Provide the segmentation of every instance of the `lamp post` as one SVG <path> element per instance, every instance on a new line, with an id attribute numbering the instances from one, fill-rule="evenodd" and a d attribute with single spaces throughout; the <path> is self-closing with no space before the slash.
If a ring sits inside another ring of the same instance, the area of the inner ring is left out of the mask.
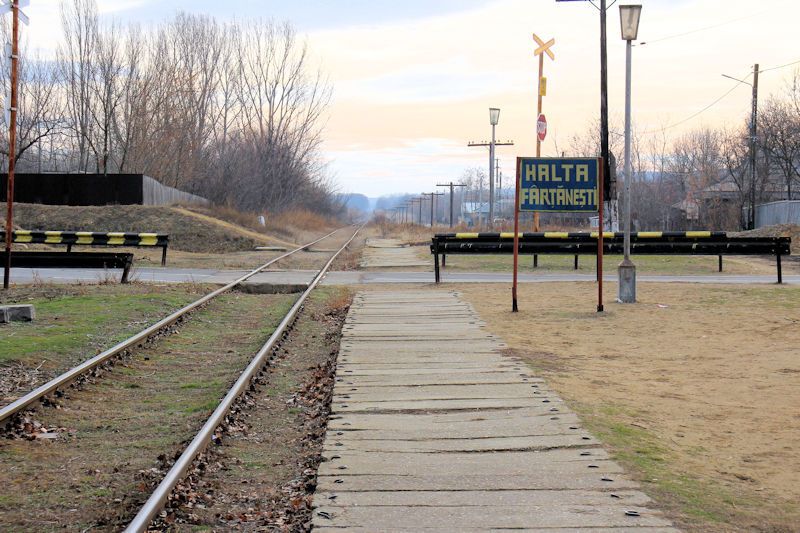
<path id="1" fill-rule="evenodd" d="M 490 186 L 489 215 L 489 227 L 492 228 L 494 221 L 494 211 L 495 189 L 494 181 L 495 151 L 495 145 L 496 141 L 495 130 L 496 126 L 499 122 L 500 108 L 489 108 L 490 118 L 490 123 L 492 127 L 492 136 L 490 146 L 490 160 L 489 164 L 490 174 L 489 178 Z"/>
<path id="2" fill-rule="evenodd" d="M 620 5 L 621 35 L 626 44 L 625 124 L 624 167 L 625 192 L 624 258 L 618 269 L 618 301 L 622 303 L 636 303 L 636 273 L 635 266 L 630 257 L 631 207 L 631 156 L 630 151 L 631 135 L 631 59 L 632 41 L 637 39 L 639 22 L 642 5 Z"/>
<path id="3" fill-rule="evenodd" d="M 514 144 L 513 141 L 499 142 L 496 141 L 495 130 L 496 126 L 499 122 L 500 108 L 489 108 L 490 118 L 490 124 L 492 127 L 492 135 L 490 143 L 482 142 L 478 143 L 472 142 L 467 143 L 469 147 L 482 146 L 489 146 L 489 187 L 490 191 L 489 204 L 489 217 L 488 226 L 493 228 L 494 217 L 495 189 L 494 178 L 495 152 L 496 146 L 510 146 Z"/>

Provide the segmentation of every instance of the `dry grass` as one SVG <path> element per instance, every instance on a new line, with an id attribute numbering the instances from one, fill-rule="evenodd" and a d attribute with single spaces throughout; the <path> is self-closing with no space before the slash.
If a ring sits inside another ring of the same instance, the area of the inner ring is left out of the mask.
<path id="1" fill-rule="evenodd" d="M 342 226 L 341 222 L 338 222 L 308 210 L 303 209 L 284 212 L 272 217 L 273 224 L 280 225 L 284 227 L 295 227 L 307 231 L 320 231 L 337 226 Z"/>
<path id="2" fill-rule="evenodd" d="M 297 209 L 276 214 L 264 213 L 265 225 L 261 225 L 258 220 L 260 214 L 240 211 L 228 206 L 200 206 L 190 205 L 183 208 L 210 216 L 268 235 L 277 235 L 296 240 L 301 239 L 301 232 L 320 232 L 341 225 L 339 221 L 326 217 L 305 209 Z"/>
<path id="3" fill-rule="evenodd" d="M 605 314 L 594 313 L 596 286 L 592 283 L 552 283 L 520 286 L 520 313 L 512 313 L 509 286 L 462 285 L 461 290 L 493 331 L 501 337 L 560 393 L 646 488 L 689 531 L 796 531 L 800 518 L 800 457 L 795 451 L 800 434 L 800 365 L 796 354 L 800 341 L 800 287 L 784 286 L 639 284 L 639 303 L 632 305 L 611 304 L 616 284 L 607 284 Z"/>

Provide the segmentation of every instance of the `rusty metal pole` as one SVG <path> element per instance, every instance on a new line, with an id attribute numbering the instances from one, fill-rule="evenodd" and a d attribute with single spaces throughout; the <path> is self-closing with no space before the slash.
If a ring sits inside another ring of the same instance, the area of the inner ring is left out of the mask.
<path id="1" fill-rule="evenodd" d="M 538 86 L 537 90 L 538 94 L 537 101 L 537 121 L 542 112 L 542 82 L 543 74 L 544 54 L 539 54 Z M 537 210 L 533 215 L 533 232 L 540 232 L 540 215 Z M 541 142 L 537 131 L 536 142 L 536 156 L 537 158 L 541 156 Z M 533 254 L 533 268 L 538 268 L 538 254 Z"/>
<path id="2" fill-rule="evenodd" d="M 542 82 L 543 74 L 544 54 L 539 54 L 538 84 L 537 111 L 537 121 L 542 112 Z M 533 232 L 540 232 L 540 215 L 538 211 L 534 213 L 534 223 Z M 536 142 L 536 158 L 541 157 L 541 143 L 537 131 Z"/>
<path id="3" fill-rule="evenodd" d="M 517 157 L 515 193 L 514 217 L 513 260 L 512 300 L 512 312 L 518 312 L 517 290 L 518 288 L 518 259 L 519 237 L 519 200 L 520 192 L 521 170 L 521 158 Z"/>
<path id="4" fill-rule="evenodd" d="M 11 100 L 10 109 L 7 189 L 7 196 L 6 201 L 7 205 L 6 222 L 5 253 L 6 251 L 3 288 L 8 290 L 10 281 L 11 259 L 13 235 L 13 208 L 14 186 L 15 156 L 17 105 L 18 54 L 19 28 L 19 9 L 18 0 L 12 0 L 11 4 L 12 18 L 12 43 L 10 89 Z"/>

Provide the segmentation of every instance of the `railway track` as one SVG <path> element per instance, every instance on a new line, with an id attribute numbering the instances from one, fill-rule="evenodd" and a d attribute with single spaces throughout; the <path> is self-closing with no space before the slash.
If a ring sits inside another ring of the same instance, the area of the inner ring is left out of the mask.
<path id="1" fill-rule="evenodd" d="M 0 409 L 0 425 L 16 414 L 23 411 L 52 393 L 72 383 L 76 380 L 94 369 L 131 349 L 138 347 L 157 334 L 224 293 L 228 292 L 276 263 L 312 246 L 330 237 L 345 228 L 340 228 L 320 238 L 289 251 L 267 262 L 228 284 L 211 292 L 178 310 L 143 330 L 61 374 Z"/>
<path id="2" fill-rule="evenodd" d="M 160 512 L 172 491 L 185 475 L 195 459 L 211 441 L 216 429 L 221 425 L 236 400 L 250 385 L 251 381 L 264 366 L 269 356 L 293 324 L 304 303 L 338 256 L 355 238 L 361 228 L 357 228 L 341 247 L 334 253 L 319 270 L 308 287 L 298 298 L 222 399 L 199 431 L 191 440 L 133 519 L 125 531 L 146 531 L 151 521 Z M 54 392 L 65 387 L 99 366 L 122 354 L 131 352 L 190 313 L 236 287 L 277 262 L 332 236 L 342 228 L 284 254 L 262 265 L 229 284 L 214 291 L 184 307 L 122 342 L 110 348 L 53 379 L 10 404 L 0 409 L 0 423 L 7 421 L 16 414 L 24 411 Z"/>

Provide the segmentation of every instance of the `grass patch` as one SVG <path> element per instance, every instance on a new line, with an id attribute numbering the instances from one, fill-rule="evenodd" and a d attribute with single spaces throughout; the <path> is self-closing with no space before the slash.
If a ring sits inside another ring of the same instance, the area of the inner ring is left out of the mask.
<path id="1" fill-rule="evenodd" d="M 753 506 L 755 502 L 744 501 L 741 496 L 732 494 L 721 487 L 687 474 L 676 472 L 672 467 L 674 459 L 673 453 L 656 435 L 645 429 L 633 425 L 627 419 L 634 412 L 621 406 L 609 405 L 590 406 L 583 404 L 573 405 L 590 431 L 595 435 L 610 449 L 613 458 L 635 474 L 639 481 L 646 485 L 648 492 L 656 495 L 660 502 L 666 501 L 681 514 L 717 524 L 725 523 L 737 508 Z"/>
<path id="2" fill-rule="evenodd" d="M 57 362 L 65 359 L 65 355 L 91 355 L 94 351 L 111 346 L 194 299 L 196 295 L 174 290 L 144 294 L 129 294 L 124 288 L 115 291 L 99 286 L 97 291 L 81 295 L 66 295 L 54 298 L 31 298 L 25 301 L 36 307 L 37 320 L 30 323 L 14 323 L 2 327 L 5 333 L 0 339 L 0 363 L 12 361 L 50 361 Z"/>

